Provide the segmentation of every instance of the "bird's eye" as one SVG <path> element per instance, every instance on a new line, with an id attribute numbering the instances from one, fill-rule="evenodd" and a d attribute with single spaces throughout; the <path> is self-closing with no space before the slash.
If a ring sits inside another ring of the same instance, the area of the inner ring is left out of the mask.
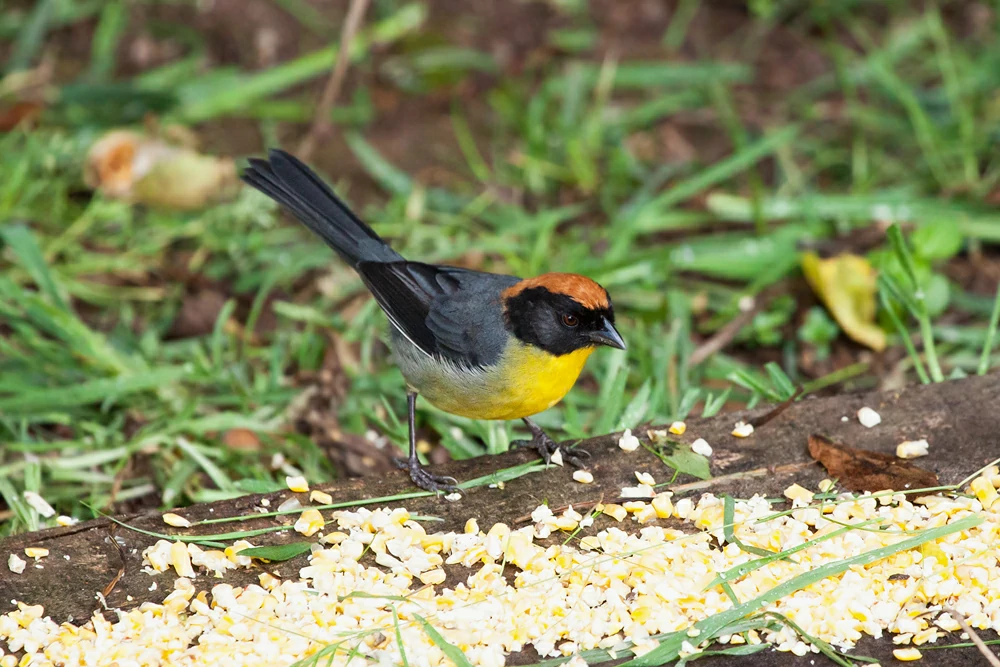
<path id="1" fill-rule="evenodd" d="M 575 327 L 579 324 L 579 320 L 577 316 L 570 314 L 566 314 L 562 316 L 562 321 L 565 326 L 570 327 Z"/>

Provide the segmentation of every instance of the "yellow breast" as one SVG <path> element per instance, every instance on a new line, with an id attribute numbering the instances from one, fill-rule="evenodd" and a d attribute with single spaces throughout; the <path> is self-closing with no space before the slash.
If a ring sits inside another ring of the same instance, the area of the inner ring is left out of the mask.
<path id="1" fill-rule="evenodd" d="M 499 362 L 482 373 L 474 376 L 467 374 L 435 374 L 419 383 L 412 383 L 424 398 L 439 408 L 451 413 L 475 419 L 510 420 L 531 416 L 548 409 L 560 401 L 573 386 L 593 348 L 585 348 L 563 355 L 557 356 L 537 348 L 512 341 Z"/>

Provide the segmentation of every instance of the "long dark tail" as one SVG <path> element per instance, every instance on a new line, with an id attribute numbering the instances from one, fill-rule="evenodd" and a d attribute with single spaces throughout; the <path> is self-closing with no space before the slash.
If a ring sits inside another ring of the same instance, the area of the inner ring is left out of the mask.
<path id="1" fill-rule="evenodd" d="M 269 153 L 269 160 L 251 159 L 250 165 L 241 175 L 242 180 L 290 210 L 298 220 L 321 238 L 346 261 L 353 267 L 364 261 L 390 262 L 403 260 L 401 256 L 390 248 L 387 243 L 353 213 L 309 167 L 287 152 L 273 148 Z"/>

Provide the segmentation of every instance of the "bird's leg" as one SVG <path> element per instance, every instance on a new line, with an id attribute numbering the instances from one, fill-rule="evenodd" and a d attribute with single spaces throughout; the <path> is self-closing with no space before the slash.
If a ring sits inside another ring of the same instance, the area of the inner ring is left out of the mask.
<path id="1" fill-rule="evenodd" d="M 433 475 L 421 466 L 417 455 L 416 440 L 415 408 L 417 395 L 415 392 L 408 392 L 409 456 L 405 459 L 396 459 L 396 465 L 401 468 L 405 468 L 409 470 L 410 477 L 417 486 L 423 489 L 434 492 L 444 491 L 449 492 L 460 492 L 457 486 L 457 480 L 451 477 Z"/>
<path id="2" fill-rule="evenodd" d="M 585 459 L 591 458 L 589 452 L 575 448 L 568 448 L 556 442 L 549 436 L 532 420 L 528 418 L 521 419 L 533 435 L 530 440 L 518 440 L 510 442 L 513 448 L 532 447 L 537 450 L 547 465 L 551 462 L 552 455 L 557 451 L 561 452 L 562 460 L 576 467 L 583 467 Z"/>

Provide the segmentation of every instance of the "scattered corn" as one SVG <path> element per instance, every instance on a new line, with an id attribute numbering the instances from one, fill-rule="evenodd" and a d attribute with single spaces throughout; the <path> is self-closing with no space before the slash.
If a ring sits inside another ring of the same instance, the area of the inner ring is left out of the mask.
<path id="1" fill-rule="evenodd" d="M 25 555 L 30 558 L 34 559 L 36 561 L 48 556 L 50 552 L 47 548 L 37 547 L 28 547 L 24 549 Z"/>
<path id="2" fill-rule="evenodd" d="M 76 525 L 80 520 L 73 517 L 61 515 L 56 518 L 56 523 L 58 526 L 65 527 Z"/>
<path id="3" fill-rule="evenodd" d="M 220 580 L 207 593 L 197 593 L 191 578 L 205 571 L 251 566 L 251 559 L 238 554 L 251 545 L 243 540 L 220 552 L 182 543 L 158 542 L 143 553 L 150 574 L 173 567 L 181 577 L 162 604 L 147 603 L 108 622 L 101 614 L 81 622 L 60 624 L 44 616 L 44 609 L 21 604 L 0 618 L 0 645 L 25 654 L 23 665 L 153 664 L 167 657 L 179 667 L 213 664 L 255 667 L 310 659 L 320 646 L 343 642 L 332 664 L 378 665 L 398 662 L 397 631 L 408 654 L 429 667 L 447 665 L 447 658 L 412 618 L 420 613 L 475 666 L 502 667 L 510 653 L 531 647 L 543 657 L 559 657 L 579 666 L 578 653 L 599 649 L 620 656 L 629 641 L 641 653 L 656 649 L 653 633 L 686 632 L 683 653 L 694 654 L 715 638 L 692 632 L 692 624 L 733 608 L 728 596 L 717 587 L 705 589 L 706 577 L 746 564 L 753 556 L 723 539 L 723 500 L 711 494 L 674 501 L 667 492 L 643 501 L 594 508 L 621 524 L 601 517 L 597 532 L 565 544 L 557 533 L 546 543 L 536 542 L 544 532 L 593 520 L 570 507 L 558 515 L 542 504 L 532 512 L 532 524 L 518 528 L 496 523 L 484 534 L 472 518 L 461 533 L 429 533 L 403 507 L 333 512 L 333 530 L 297 573 L 260 574 L 257 584 L 238 587 Z M 776 512 L 765 497 L 734 501 L 733 533 L 745 544 L 772 550 L 800 547 L 822 535 L 813 545 L 798 549 L 794 558 L 767 562 L 729 581 L 739 599 L 752 599 L 801 574 L 899 542 L 901 532 L 910 535 L 979 512 L 982 523 L 819 581 L 771 602 L 768 610 L 791 617 L 805 632 L 846 651 L 865 635 L 892 634 L 898 660 L 919 660 L 917 645 L 935 641 L 956 625 L 940 606 L 954 606 L 976 629 L 1000 629 L 1000 503 L 982 502 L 995 470 L 974 479 L 969 491 L 977 497 L 935 495 L 909 500 L 901 495 L 844 495 L 812 505 L 810 491 L 796 484 L 785 491 L 796 506 L 792 513 Z M 717 639 L 725 645 L 770 643 L 778 650 L 807 656 L 812 648 L 784 624 Z M 842 526 L 877 518 L 879 530 L 841 531 Z M 656 520 L 672 517 L 685 521 L 685 531 L 665 527 Z M 455 575 L 466 579 L 449 588 L 438 587 Z"/>
<path id="4" fill-rule="evenodd" d="M 914 441 L 906 441 L 897 445 L 896 452 L 896 457 L 904 459 L 911 459 L 928 455 L 929 442 L 925 439 Z"/>
<path id="5" fill-rule="evenodd" d="M 550 455 L 550 462 L 558 466 L 563 466 L 564 464 L 563 457 L 561 449 L 557 449 Z"/>
<path id="6" fill-rule="evenodd" d="M 753 425 L 739 420 L 736 424 L 731 434 L 735 437 L 744 438 L 749 437 L 754 431 Z"/>
<path id="7" fill-rule="evenodd" d="M 685 422 L 681 421 L 674 421 L 670 426 L 668 430 L 671 434 L 678 435 L 683 435 L 686 431 L 687 427 Z"/>
<path id="8" fill-rule="evenodd" d="M 711 456 L 713 452 L 712 447 L 702 438 L 698 438 L 692 443 L 691 448 L 694 453 L 707 457 Z"/>
<path id="9" fill-rule="evenodd" d="M 593 474 L 587 471 L 583 470 L 575 470 L 572 476 L 574 480 L 580 483 L 585 484 L 591 484 L 594 480 Z"/>

